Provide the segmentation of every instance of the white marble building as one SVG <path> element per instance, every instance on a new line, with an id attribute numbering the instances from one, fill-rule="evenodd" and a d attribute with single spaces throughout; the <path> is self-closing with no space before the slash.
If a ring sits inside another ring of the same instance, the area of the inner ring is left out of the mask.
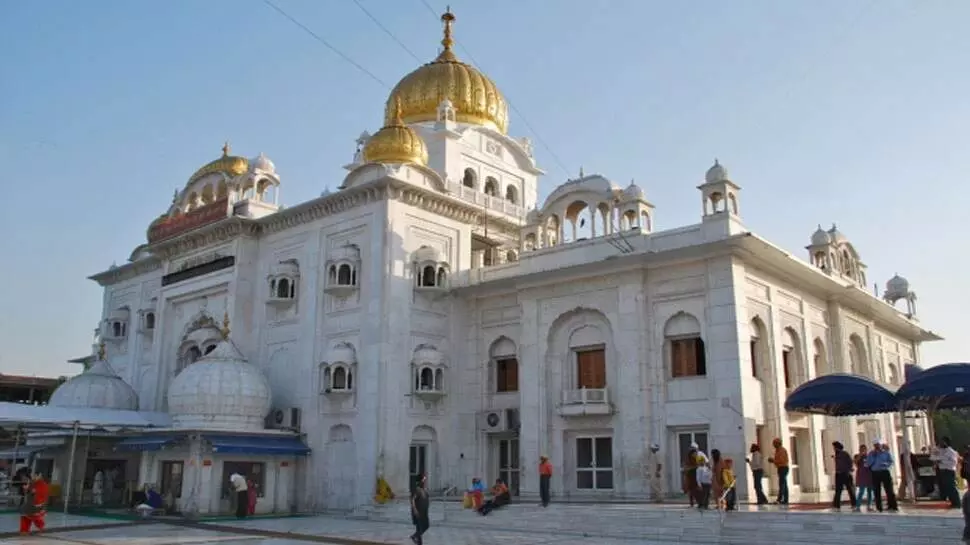
<path id="1" fill-rule="evenodd" d="M 836 228 L 815 232 L 804 261 L 745 229 L 740 183 L 716 162 L 698 185 L 699 203 L 697 224 L 658 229 L 657 211 L 637 184 L 622 187 L 595 173 L 568 180 L 539 202 L 539 169 L 528 139 L 508 136 L 508 105 L 491 79 L 456 59 L 451 48 L 451 15 L 446 13 L 444 46 L 438 58 L 404 77 L 387 98 L 384 128 L 362 136 L 338 191 L 284 208 L 278 202 L 282 176 L 263 154 L 251 160 L 225 152 L 191 176 L 127 262 L 90 277 L 105 288 L 101 330 L 111 368 L 135 390 L 141 410 L 170 411 L 183 390 L 172 386 L 220 341 L 212 320 L 228 314 L 237 351 L 264 375 L 271 391 L 271 427 L 298 429 L 312 452 L 295 463 L 295 496 L 300 509 L 350 508 L 371 503 L 380 475 L 403 497 L 411 474 L 428 470 L 433 489 L 464 488 L 473 477 L 505 478 L 523 495 L 538 493 L 537 458 L 548 453 L 556 469 L 552 492 L 559 497 L 645 497 L 649 488 L 641 468 L 648 443 L 661 444 L 667 491 L 679 491 L 681 450 L 693 440 L 742 461 L 750 443 L 781 436 L 793 449 L 795 493 L 830 488 L 829 443 L 837 438 L 854 449 L 860 440 L 901 436 L 900 422 L 892 416 L 839 420 L 785 413 L 785 392 L 822 373 L 856 372 L 893 386 L 900 383 L 904 365 L 919 362 L 919 343 L 939 338 L 866 288 L 865 267 L 854 247 Z M 142 483 L 160 469 L 160 457 L 145 453 L 140 463 Z M 894 299 L 911 293 L 901 278 L 888 284 Z M 926 441 L 924 424 L 914 419 L 916 448 Z M 212 395 L 240 395 L 211 382 Z"/>

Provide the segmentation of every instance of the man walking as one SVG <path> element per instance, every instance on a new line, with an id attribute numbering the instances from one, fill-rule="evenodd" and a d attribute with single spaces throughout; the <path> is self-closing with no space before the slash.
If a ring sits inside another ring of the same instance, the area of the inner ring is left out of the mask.
<path id="1" fill-rule="evenodd" d="M 960 498 L 956 483 L 956 476 L 957 466 L 959 462 L 959 454 L 952 448 L 950 438 L 945 436 L 939 440 L 937 449 L 931 454 L 930 459 L 937 463 L 937 475 L 940 486 L 940 493 L 941 497 L 948 500 L 951 508 L 957 509 L 961 507 Z"/>
<path id="2" fill-rule="evenodd" d="M 543 455 L 540 458 L 539 470 L 540 484 L 540 494 L 542 506 L 547 507 L 550 501 L 550 492 L 551 480 L 553 469 L 551 464 L 547 456 Z"/>
<path id="3" fill-rule="evenodd" d="M 427 482 L 427 474 L 422 474 L 419 478 L 417 485 L 412 495 L 411 501 L 412 521 L 415 527 L 415 531 L 410 537 L 411 541 L 417 545 L 423 545 L 423 535 L 430 527 L 430 499 L 429 494 L 426 488 Z"/>
<path id="4" fill-rule="evenodd" d="M 854 465 L 852 457 L 845 451 L 842 443 L 833 441 L 835 468 L 835 493 L 833 501 L 833 508 L 837 510 L 841 509 L 841 499 L 843 488 L 848 491 L 849 499 L 853 510 L 857 510 L 854 486 L 853 485 L 852 473 Z"/>

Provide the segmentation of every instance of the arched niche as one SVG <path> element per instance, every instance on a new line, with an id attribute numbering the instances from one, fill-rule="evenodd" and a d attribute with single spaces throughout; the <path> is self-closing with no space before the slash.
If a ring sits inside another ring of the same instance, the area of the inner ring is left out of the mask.
<path id="1" fill-rule="evenodd" d="M 772 380 L 773 375 L 770 363 L 770 352 L 769 348 L 770 344 L 767 326 L 760 317 L 756 316 L 749 321 L 749 350 L 751 361 L 751 372 L 752 376 L 764 382 Z"/>
<path id="2" fill-rule="evenodd" d="M 412 429 L 409 448 L 409 486 L 413 489 L 422 476 L 427 476 L 429 489 L 435 487 L 431 484 L 436 482 L 438 439 L 436 430 L 431 426 L 419 425 Z"/>
<path id="3" fill-rule="evenodd" d="M 606 394 L 612 372 L 610 363 L 614 357 L 614 344 L 611 324 L 605 314 L 598 310 L 585 307 L 578 307 L 561 315 L 554 320 L 547 335 L 547 372 L 551 375 L 548 384 L 555 384 L 558 379 L 562 386 L 564 404 L 583 402 L 583 399 L 574 399 L 570 397 L 580 390 L 597 390 L 602 392 L 602 403 L 609 403 Z"/>
<path id="4" fill-rule="evenodd" d="M 669 318 L 664 326 L 664 344 L 669 378 L 675 379 L 682 378 L 703 377 L 707 376 L 706 357 L 706 351 L 699 319 L 691 314 L 681 311 Z"/>
<path id="5" fill-rule="evenodd" d="M 353 509 L 356 505 L 358 462 L 359 458 L 352 428 L 345 424 L 336 424 L 329 428 L 326 445 L 325 484 L 326 491 L 325 502 L 328 508 L 336 510 L 346 510 Z"/>
<path id="6" fill-rule="evenodd" d="M 802 354 L 800 338 L 798 332 L 792 327 L 785 327 L 781 333 L 781 362 L 785 388 L 789 391 L 806 381 L 807 373 L 804 367 L 804 358 Z"/>
<path id="7" fill-rule="evenodd" d="M 821 338 L 816 337 L 812 343 L 813 349 L 813 361 L 815 377 L 823 376 L 832 372 L 828 358 L 825 344 Z"/>
<path id="8" fill-rule="evenodd" d="M 849 339 L 848 346 L 850 361 L 850 371 L 851 373 L 867 377 L 871 377 L 872 373 L 869 364 L 867 352 L 865 344 L 861 337 L 857 334 L 852 334 Z"/>

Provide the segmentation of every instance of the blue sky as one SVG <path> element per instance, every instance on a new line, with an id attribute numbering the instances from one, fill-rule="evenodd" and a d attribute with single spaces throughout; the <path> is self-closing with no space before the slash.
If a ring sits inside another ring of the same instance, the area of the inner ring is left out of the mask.
<path id="1" fill-rule="evenodd" d="M 537 138 L 536 158 L 547 171 L 540 190 L 543 195 L 583 167 L 625 184 L 634 177 L 657 206 L 657 228 L 669 228 L 698 221 L 700 202 L 695 186 L 717 156 L 743 188 L 740 209 L 748 227 L 800 256 L 817 224 L 836 223 L 855 244 L 880 287 L 895 271 L 908 277 L 918 294 L 922 322 L 949 340 L 924 346 L 924 362 L 968 360 L 970 291 L 962 284 L 969 262 L 962 208 L 970 146 L 970 50 L 965 45 L 970 3 L 964 1 L 826 0 L 773 2 L 766 0 L 668 2 L 605 0 L 452 0 L 460 58 L 475 60 L 523 115 L 513 113 L 510 134 Z M 52 375 L 77 372 L 65 359 L 86 354 L 100 314 L 102 290 L 85 277 L 126 259 L 192 172 L 218 155 L 227 138 L 236 153 L 252 157 L 263 151 L 274 160 L 283 180 L 282 201 L 293 205 L 339 185 L 359 132 L 379 128 L 387 89 L 349 64 L 259 0 L 97 0 L 0 0 L 5 28 L 0 37 L 0 162 L 5 169 L 0 272 L 0 372 Z M 391 86 L 418 63 L 350 0 L 274 0 L 279 6 Z M 425 62 L 436 56 L 440 23 L 421 0 L 360 0 L 361 4 Z M 439 13 L 445 2 L 426 0 Z"/>

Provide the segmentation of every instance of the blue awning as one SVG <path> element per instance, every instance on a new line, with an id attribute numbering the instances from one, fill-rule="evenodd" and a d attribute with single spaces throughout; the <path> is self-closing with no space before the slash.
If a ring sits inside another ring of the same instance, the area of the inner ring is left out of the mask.
<path id="1" fill-rule="evenodd" d="M 905 382 L 909 382 L 915 379 L 919 374 L 923 372 L 923 368 L 916 364 L 906 364 L 904 370 Z"/>
<path id="2" fill-rule="evenodd" d="M 924 369 L 918 374 L 907 381 L 899 390 L 895 396 L 909 408 L 938 409 L 958 408 L 970 406 L 970 363 L 948 363 Z"/>
<path id="3" fill-rule="evenodd" d="M 114 451 L 158 451 L 178 439 L 178 436 L 168 435 L 146 435 L 142 436 L 128 437 L 118 443 L 114 447 Z"/>
<path id="4" fill-rule="evenodd" d="M 298 437 L 284 437 L 213 435 L 207 435 L 203 437 L 212 445 L 214 452 L 221 453 L 267 455 L 305 455 L 311 451 Z"/>
<path id="5" fill-rule="evenodd" d="M 893 392 L 865 377 L 847 374 L 831 374 L 819 377 L 799 386 L 786 398 L 785 409 L 789 411 L 832 416 L 846 416 L 897 412 L 899 403 Z"/>

